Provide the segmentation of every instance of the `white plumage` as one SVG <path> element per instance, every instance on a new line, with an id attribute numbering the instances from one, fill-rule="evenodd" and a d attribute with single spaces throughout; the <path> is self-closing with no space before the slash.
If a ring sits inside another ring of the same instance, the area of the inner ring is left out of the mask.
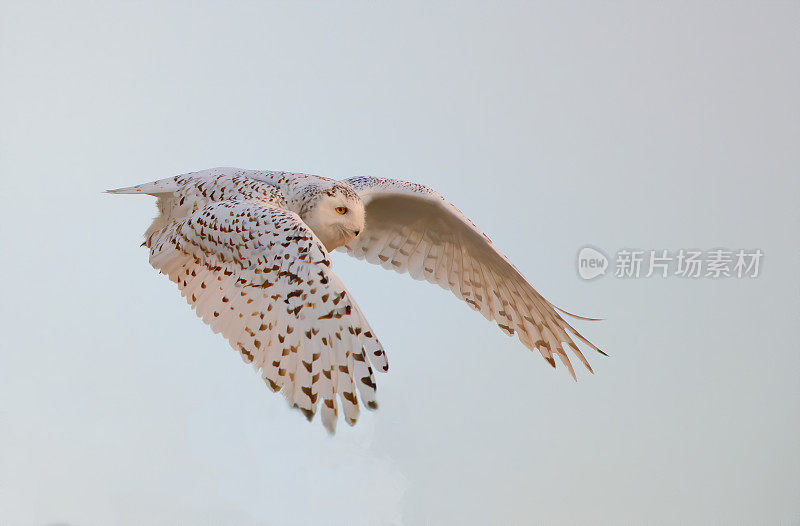
<path id="1" fill-rule="evenodd" d="M 364 176 L 338 181 L 306 174 L 215 168 L 108 192 L 156 195 L 160 213 L 145 234 L 151 265 L 175 281 L 189 304 L 214 331 L 223 335 L 247 363 L 253 364 L 273 391 L 279 391 L 311 420 L 319 406 L 325 428 L 334 433 L 341 401 L 345 421 L 354 425 L 359 415 L 358 396 L 367 408 L 377 409 L 374 367 L 381 371 L 389 370 L 385 352 L 346 287 L 332 271 L 329 251 L 338 248 L 357 258 L 439 285 L 450 291 L 510 335 L 515 333 L 526 347 L 537 350 L 555 368 L 554 353 L 575 377 L 565 346 L 592 372 L 589 364 L 572 337 L 601 352 L 566 322 L 557 309 L 539 294 L 471 221 L 439 194 L 420 184 Z"/>

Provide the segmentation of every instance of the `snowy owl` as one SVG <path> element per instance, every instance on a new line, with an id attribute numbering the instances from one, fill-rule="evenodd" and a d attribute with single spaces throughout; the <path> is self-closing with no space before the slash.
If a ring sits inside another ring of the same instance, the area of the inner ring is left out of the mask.
<path id="1" fill-rule="evenodd" d="M 325 428 L 334 433 L 340 401 L 346 422 L 353 426 L 359 415 L 359 400 L 369 409 L 377 408 L 374 369 L 388 371 L 386 353 L 349 291 L 333 271 L 329 252 L 337 248 L 355 257 L 442 286 L 511 336 L 515 333 L 524 346 L 537 350 L 554 368 L 556 355 L 575 378 L 566 347 L 592 372 L 589 363 L 574 342 L 573 337 L 602 354 L 561 316 L 566 313 L 543 298 L 480 230 L 444 197 L 424 185 L 383 178 L 357 177 L 341 181 L 297 173 L 216 168 L 109 191 L 118 194 L 147 194 L 157 197 L 158 215 L 146 232 L 143 245 L 150 249 L 149 263 L 175 283 L 197 315 L 257 369 L 272 392 L 280 392 L 311 421 L 318 408 Z"/>

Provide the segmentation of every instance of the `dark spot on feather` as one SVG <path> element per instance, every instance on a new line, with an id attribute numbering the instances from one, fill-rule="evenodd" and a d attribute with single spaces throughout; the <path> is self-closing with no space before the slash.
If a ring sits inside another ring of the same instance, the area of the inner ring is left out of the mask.
<path id="1" fill-rule="evenodd" d="M 370 376 L 365 376 L 361 378 L 362 383 L 363 383 L 374 390 L 378 387 L 377 386 Z"/>

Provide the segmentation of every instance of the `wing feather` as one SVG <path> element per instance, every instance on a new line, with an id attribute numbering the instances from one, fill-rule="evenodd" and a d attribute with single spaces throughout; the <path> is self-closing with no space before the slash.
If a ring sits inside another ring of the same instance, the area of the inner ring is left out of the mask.
<path id="1" fill-rule="evenodd" d="M 602 353 L 563 319 L 555 307 L 542 297 L 501 252 L 497 250 L 487 236 L 481 231 L 454 206 L 436 192 L 422 185 L 382 178 L 358 177 L 349 180 L 364 201 L 366 210 L 366 228 L 361 235 L 342 249 L 354 257 L 411 275 L 414 279 L 423 279 L 449 290 L 489 320 L 494 320 L 506 334 L 516 335 L 526 347 L 538 350 L 546 361 L 555 367 L 555 354 L 572 376 L 576 376 L 566 350 L 570 350 L 589 371 L 594 372 L 572 337 Z"/>
<path id="2" fill-rule="evenodd" d="M 348 424 L 354 424 L 359 414 L 354 384 L 368 408 L 378 407 L 375 396 L 377 387 L 370 361 L 382 371 L 389 369 L 385 353 L 361 312 L 337 276 L 331 271 L 328 253 L 313 233 L 294 213 L 273 204 L 232 199 L 208 203 L 181 219 L 172 221 L 149 238 L 147 243 L 151 249 L 151 264 L 176 282 L 186 300 L 214 331 L 223 335 L 246 362 L 259 369 L 265 381 L 273 391 L 281 391 L 290 403 L 312 419 L 321 403 L 323 424 L 331 433 L 335 430 L 337 410 L 335 396 L 340 395 Z"/>

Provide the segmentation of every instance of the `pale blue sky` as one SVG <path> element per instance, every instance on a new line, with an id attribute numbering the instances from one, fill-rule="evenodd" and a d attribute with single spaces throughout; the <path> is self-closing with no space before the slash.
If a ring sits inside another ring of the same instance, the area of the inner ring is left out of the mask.
<path id="1" fill-rule="evenodd" d="M 800 4 L 793 2 L 372 3 L 368 2 L 4 2 L 0 3 L 0 234 L 4 257 L 0 368 L 0 525 L 91 525 L 658 524 L 797 524 L 800 520 L 800 354 L 794 333 L 800 313 L 797 236 L 800 157 Z M 301 171 L 339 178 L 371 175 L 419 181 L 438 189 L 484 229 L 544 295 L 569 311 L 606 318 L 577 326 L 612 356 L 589 356 L 597 375 L 580 374 L 578 384 L 438 288 L 335 254 L 333 263 L 387 348 L 391 371 L 378 377 L 380 408 L 330 439 L 319 422 L 306 423 L 189 310 L 172 283 L 149 267 L 140 238 L 155 210 L 150 198 L 103 195 L 102 190 L 215 166 Z M 765 252 L 761 276 L 755 280 L 579 279 L 574 265 L 578 249 L 588 244 L 602 249 L 759 248 Z"/>

